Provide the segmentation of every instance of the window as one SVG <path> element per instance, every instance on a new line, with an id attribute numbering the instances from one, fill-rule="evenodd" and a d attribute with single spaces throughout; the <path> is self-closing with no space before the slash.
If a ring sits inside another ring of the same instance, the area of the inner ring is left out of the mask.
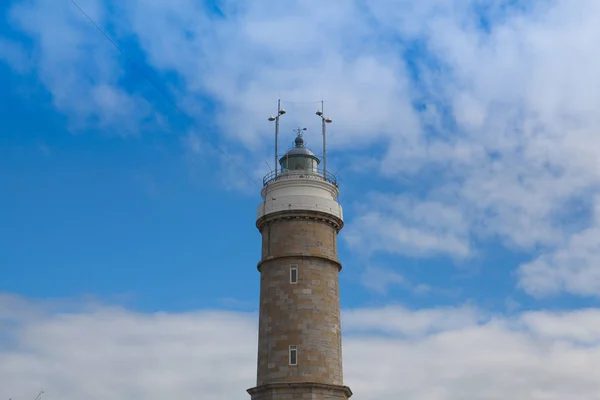
<path id="1" fill-rule="evenodd" d="M 297 346 L 295 345 L 290 345 L 289 348 L 289 364 L 292 365 L 297 365 Z"/>
<path id="2" fill-rule="evenodd" d="M 298 282 L 298 265 L 290 265 L 290 283 L 294 284 Z"/>

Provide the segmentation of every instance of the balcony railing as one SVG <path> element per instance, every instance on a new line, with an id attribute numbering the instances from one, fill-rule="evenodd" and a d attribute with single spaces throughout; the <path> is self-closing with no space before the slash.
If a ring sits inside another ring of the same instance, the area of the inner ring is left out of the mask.
<path id="1" fill-rule="evenodd" d="M 312 171 L 292 170 L 290 171 L 277 171 L 277 175 L 275 175 L 275 171 L 272 171 L 263 178 L 263 186 L 277 180 L 290 179 L 311 179 L 323 181 L 330 183 L 337 187 L 338 183 L 336 178 L 334 174 L 327 172 L 323 175 L 323 171 Z"/>

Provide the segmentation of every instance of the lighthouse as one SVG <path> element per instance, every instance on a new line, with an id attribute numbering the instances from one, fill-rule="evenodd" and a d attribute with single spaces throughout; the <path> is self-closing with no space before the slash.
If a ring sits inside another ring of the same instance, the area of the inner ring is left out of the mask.
<path id="1" fill-rule="evenodd" d="M 323 168 L 327 161 L 318 157 L 305 146 L 304 129 L 298 129 L 292 148 L 279 158 L 277 153 L 279 117 L 286 112 L 278 106 L 278 116 L 269 118 L 276 123 L 275 153 L 279 168 L 264 177 L 261 195 L 263 200 L 257 209 L 256 225 L 262 236 L 262 252 L 257 268 L 260 273 L 260 298 L 257 376 L 256 386 L 248 390 L 252 400 L 346 400 L 353 394 L 343 383 L 339 275 L 342 268 L 337 252 L 337 235 L 343 226 L 342 206 L 338 203 L 339 189 L 335 176 Z M 318 111 L 323 127 L 323 153 L 325 157 L 325 125 L 331 120 Z"/>

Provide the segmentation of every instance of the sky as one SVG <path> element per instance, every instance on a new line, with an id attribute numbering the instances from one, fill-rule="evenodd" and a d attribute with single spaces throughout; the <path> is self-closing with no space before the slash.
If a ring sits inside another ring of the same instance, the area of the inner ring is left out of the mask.
<path id="1" fill-rule="evenodd" d="M 0 372 L 0 399 L 33 399 L 41 389 L 46 400 L 159 398 L 249 399 L 246 389 L 255 385 L 259 282 L 260 234 L 254 225 L 263 177 L 274 167 L 273 124 L 279 98 L 287 112 L 281 119 L 280 152 L 292 146 L 295 128 L 306 127 L 306 146 L 321 155 L 320 119 L 314 113 L 321 105 L 334 122 L 328 125 L 328 169 L 339 178 L 345 225 L 338 238 L 343 331 L 344 380 L 358 400 L 393 398 L 412 400 L 515 399 L 529 400 L 600 399 L 600 150 L 597 134 L 600 130 L 600 55 L 600 2 L 593 0 L 352 0 L 320 1 L 77 0 L 6 0 L 0 4 Z"/>

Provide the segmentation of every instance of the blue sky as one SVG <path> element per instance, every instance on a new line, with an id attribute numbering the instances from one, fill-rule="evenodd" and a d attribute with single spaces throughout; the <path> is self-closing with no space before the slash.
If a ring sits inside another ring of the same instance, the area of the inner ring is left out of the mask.
<path id="1" fill-rule="evenodd" d="M 141 341 L 140 355 L 123 361 L 139 365 L 141 356 L 183 339 L 204 366 L 206 382 L 189 377 L 191 387 L 167 379 L 145 396 L 149 398 L 179 384 L 181 397 L 215 381 L 214 398 L 243 398 L 245 388 L 252 385 L 259 282 L 260 235 L 254 226 L 262 177 L 273 163 L 273 127 L 266 118 L 275 112 L 278 97 L 288 112 L 281 120 L 281 147 L 290 147 L 297 126 L 307 126 L 307 146 L 320 153 L 320 120 L 313 115 L 322 99 L 334 122 L 328 126 L 328 169 L 338 172 L 346 225 L 339 236 L 343 318 L 347 325 L 345 350 L 346 379 L 359 398 L 370 399 L 395 388 L 386 373 L 420 365 L 432 374 L 413 377 L 398 390 L 407 398 L 460 399 L 462 388 L 474 398 L 484 395 L 476 371 L 505 398 L 594 398 L 599 377 L 587 367 L 598 363 L 599 346 L 575 363 L 590 383 L 577 385 L 565 367 L 582 348 L 600 344 L 598 242 L 600 237 L 598 145 L 598 59 L 594 45 L 600 34 L 594 21 L 600 9 L 592 0 L 582 2 L 578 9 L 569 1 L 382 1 L 375 3 L 347 0 L 328 5 L 315 2 L 240 2 L 80 0 L 79 5 L 120 45 L 125 57 L 69 1 L 11 0 L 0 5 L 0 259 L 0 327 L 5 322 L 8 339 L 0 343 L 0 375 L 11 376 L 11 386 L 0 385 L 0 396 L 28 397 L 32 381 L 56 398 L 103 397 L 88 384 L 91 375 L 108 385 L 107 358 L 90 356 L 93 373 L 71 383 L 64 375 L 31 370 L 25 360 L 62 365 L 67 372 L 83 367 L 66 355 L 95 344 L 117 353 L 125 337 Z M 429 345 L 451 358 L 470 344 L 476 353 L 493 346 L 502 354 L 524 354 L 531 357 L 512 361 L 470 360 L 456 367 L 460 374 L 451 379 L 430 352 L 418 352 Z M 236 340 L 245 362 L 227 359 L 223 365 L 240 364 L 238 388 L 212 377 L 205 349 L 230 346 Z M 114 398 L 125 398 L 165 373 L 159 368 L 110 392 Z M 410 367 L 393 360 L 372 377 L 359 366 L 396 351 L 411 359 Z M 496 376 L 501 368 L 531 377 L 529 385 Z M 125 325 L 125 336 L 94 337 L 91 332 Z M 171 370 L 185 371 L 188 361 L 162 352 Z M 201 327 L 238 327 L 223 339 Z M 548 347 L 562 340 L 570 350 L 547 358 Z M 178 324 L 203 334 L 181 337 L 170 329 Z M 39 324 L 48 324 L 48 336 L 36 337 Z M 540 389 L 548 379 L 559 376 L 556 387 Z M 70 349 L 82 334 L 90 340 Z M 63 355 L 48 349 L 66 345 Z M 46 347 L 30 342 L 42 338 Z"/>

